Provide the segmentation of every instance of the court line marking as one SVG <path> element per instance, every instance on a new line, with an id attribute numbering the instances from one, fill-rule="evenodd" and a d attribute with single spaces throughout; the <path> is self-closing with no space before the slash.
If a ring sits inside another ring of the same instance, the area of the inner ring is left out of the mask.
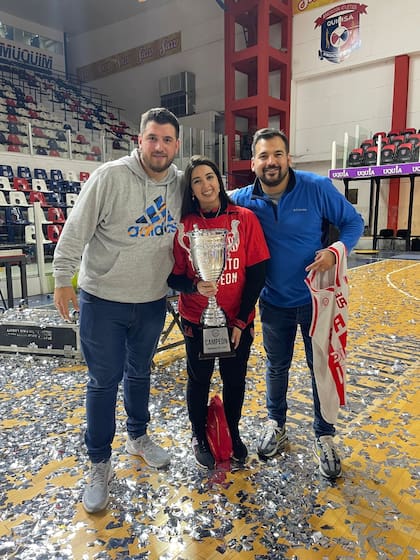
<path id="1" fill-rule="evenodd" d="M 386 280 L 388 284 L 389 285 L 396 290 L 402 294 L 408 297 L 417 301 L 420 301 L 420 299 L 413 295 L 399 288 L 394 284 L 390 278 L 391 275 L 420 265 L 420 263 L 417 262 L 415 263 L 390 272 L 386 275 Z"/>

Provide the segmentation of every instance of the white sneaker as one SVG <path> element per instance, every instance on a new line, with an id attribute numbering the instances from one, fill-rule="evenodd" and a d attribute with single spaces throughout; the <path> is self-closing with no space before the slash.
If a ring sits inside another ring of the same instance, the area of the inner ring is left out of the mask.
<path id="1" fill-rule="evenodd" d="M 273 457 L 278 451 L 284 447 L 288 439 L 284 425 L 280 427 L 275 419 L 268 419 L 266 423 L 257 446 L 257 453 L 263 457 Z"/>
<path id="2" fill-rule="evenodd" d="M 160 468 L 167 466 L 170 462 L 170 457 L 166 450 L 154 443 L 147 434 L 145 434 L 134 439 L 129 436 L 127 438 L 126 447 L 126 451 L 130 454 L 142 457 L 149 466 Z"/>
<path id="3" fill-rule="evenodd" d="M 113 475 L 112 465 L 110 460 L 97 463 L 91 463 L 90 479 L 85 488 L 82 500 L 83 508 L 89 513 L 93 513 L 101 511 L 106 508 L 109 500 L 109 483 Z"/>

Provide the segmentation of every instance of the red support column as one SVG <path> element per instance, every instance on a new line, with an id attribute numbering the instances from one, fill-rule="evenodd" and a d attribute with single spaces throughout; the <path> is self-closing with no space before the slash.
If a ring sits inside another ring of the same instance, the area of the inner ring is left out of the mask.
<path id="1" fill-rule="evenodd" d="M 292 0 L 227 0 L 225 15 L 225 132 L 228 138 L 228 188 L 234 187 L 249 183 L 253 177 L 250 167 L 250 142 L 256 130 L 270 125 L 283 129 L 289 134 L 290 110 Z"/>
<path id="2" fill-rule="evenodd" d="M 409 65 L 409 55 L 402 55 L 395 57 L 394 70 L 394 86 L 393 101 L 392 124 L 391 128 L 401 130 L 405 129 L 406 125 L 406 120 L 408 97 Z M 400 179 L 391 179 L 389 185 L 388 208 L 387 227 L 393 229 L 394 231 L 398 229 L 399 189 L 400 191 Z"/>

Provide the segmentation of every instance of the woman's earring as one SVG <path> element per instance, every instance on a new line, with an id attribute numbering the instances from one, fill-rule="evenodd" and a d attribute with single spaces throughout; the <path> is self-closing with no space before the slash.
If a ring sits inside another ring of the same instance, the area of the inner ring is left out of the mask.
<path id="1" fill-rule="evenodd" d="M 195 198 L 195 196 L 193 193 L 192 195 L 192 199 L 194 202 Z"/>

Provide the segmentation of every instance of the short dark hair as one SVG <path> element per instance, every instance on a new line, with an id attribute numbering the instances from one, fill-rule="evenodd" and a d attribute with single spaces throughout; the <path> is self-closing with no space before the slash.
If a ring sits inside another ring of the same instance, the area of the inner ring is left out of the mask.
<path id="1" fill-rule="evenodd" d="M 162 125 L 166 124 L 170 124 L 174 126 L 176 133 L 176 138 L 179 139 L 179 123 L 177 118 L 172 112 L 167 109 L 163 107 L 158 107 L 156 108 L 152 108 L 147 111 L 141 115 L 140 122 L 140 135 L 144 132 L 148 122 L 153 121 L 157 123 Z"/>
<path id="2" fill-rule="evenodd" d="M 219 169 L 213 161 L 207 157 L 202 155 L 193 155 L 185 168 L 183 182 L 184 180 L 184 191 L 181 214 L 182 218 L 191 213 L 199 213 L 200 209 L 199 203 L 196 198 L 193 198 L 193 193 L 191 183 L 191 178 L 193 170 L 197 167 L 203 165 L 209 166 L 213 171 L 218 179 L 220 190 L 220 195 L 221 208 L 224 210 L 231 201 L 226 191 L 222 177 Z"/>
<path id="3" fill-rule="evenodd" d="M 252 156 L 256 155 L 255 154 L 255 149 L 257 142 L 263 139 L 266 140 L 271 138 L 278 137 L 282 139 L 285 145 L 287 155 L 289 152 L 289 141 L 285 133 L 281 130 L 273 128 L 264 128 L 256 131 L 253 137 L 252 147 L 251 145 Z"/>

